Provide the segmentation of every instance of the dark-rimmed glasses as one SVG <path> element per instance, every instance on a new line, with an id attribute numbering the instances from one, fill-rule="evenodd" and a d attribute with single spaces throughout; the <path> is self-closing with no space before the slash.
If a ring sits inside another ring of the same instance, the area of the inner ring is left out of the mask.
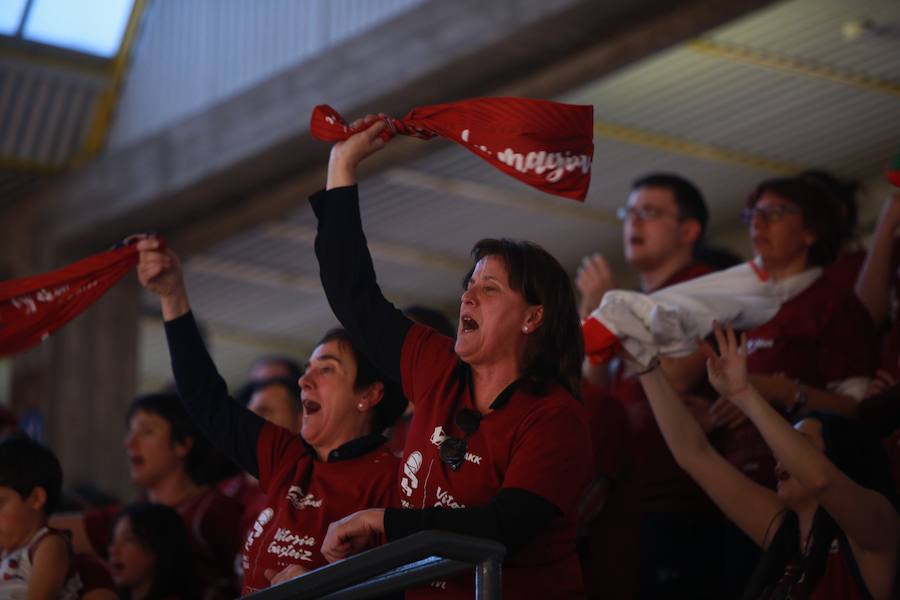
<path id="1" fill-rule="evenodd" d="M 654 221 L 666 217 L 671 217 L 678 220 L 681 218 L 679 214 L 669 212 L 659 208 L 647 205 L 649 206 L 637 206 L 619 207 L 616 211 L 616 215 L 618 219 L 624 222 L 630 218 L 634 218 L 641 221 Z"/>
<path id="2" fill-rule="evenodd" d="M 452 470 L 458 470 L 465 460 L 467 450 L 468 440 L 479 428 L 482 415 L 477 411 L 470 409 L 460 409 L 454 417 L 454 424 L 464 433 L 464 437 L 448 437 L 442 441 L 439 447 L 439 452 L 441 460 Z"/>
<path id="3" fill-rule="evenodd" d="M 755 206 L 751 208 L 745 208 L 741 213 L 741 219 L 745 225 L 750 225 L 754 217 L 760 217 L 761 220 L 767 223 L 771 223 L 779 221 L 787 214 L 791 213 L 796 214 L 802 213 L 802 208 L 791 204 L 782 204 L 775 206 L 767 207 Z"/>

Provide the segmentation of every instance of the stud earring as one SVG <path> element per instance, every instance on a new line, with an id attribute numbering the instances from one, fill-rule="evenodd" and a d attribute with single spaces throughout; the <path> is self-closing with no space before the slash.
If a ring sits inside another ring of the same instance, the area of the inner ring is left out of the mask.
<path id="1" fill-rule="evenodd" d="M 528 333 L 528 327 L 526 326 L 525 327 L 524 326 L 522 330 L 523 332 L 524 333 Z"/>
<path id="2" fill-rule="evenodd" d="M 364 409 L 364 404 L 359 402 L 357 406 L 358 410 L 363 411 Z"/>

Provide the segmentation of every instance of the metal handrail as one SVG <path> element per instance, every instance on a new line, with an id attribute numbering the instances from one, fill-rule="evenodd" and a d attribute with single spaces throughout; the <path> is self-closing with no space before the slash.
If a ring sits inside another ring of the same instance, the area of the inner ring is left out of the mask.
<path id="1" fill-rule="evenodd" d="M 420 532 L 304 574 L 281 584 L 245 597 L 254 600 L 366 599 L 462 573 L 474 569 L 476 600 L 500 600 L 502 596 L 501 579 L 501 565 L 506 550 L 502 544 L 489 540 L 440 531 L 429 530 Z"/>

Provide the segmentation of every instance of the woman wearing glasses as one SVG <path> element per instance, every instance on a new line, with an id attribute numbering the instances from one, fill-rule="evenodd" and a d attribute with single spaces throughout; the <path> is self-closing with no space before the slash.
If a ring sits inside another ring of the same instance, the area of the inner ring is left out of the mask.
<path id="1" fill-rule="evenodd" d="M 793 417 L 811 410 L 824 410 L 853 416 L 875 367 L 877 343 L 874 328 L 864 308 L 850 290 L 842 288 L 823 276 L 823 269 L 835 260 L 843 236 L 837 200 L 824 189 L 805 177 L 768 179 L 758 185 L 749 198 L 743 217 L 748 226 L 756 264 L 764 275 L 779 288 L 783 303 L 775 318 L 747 333 L 747 366 L 753 386 L 776 408 Z M 733 432 L 724 451 L 749 475 L 762 483 L 774 486 L 773 474 L 774 459 L 762 440 L 740 410 L 731 405 L 726 421 Z"/>
<path id="2" fill-rule="evenodd" d="M 472 251 L 475 265 L 464 283 L 456 342 L 407 319 L 381 296 L 361 226 L 355 175 L 356 164 L 384 145 L 377 137 L 385 125 L 379 121 L 332 149 L 326 190 L 310 198 L 319 222 L 316 250 L 325 292 L 339 320 L 384 372 L 399 379 L 415 410 L 401 461 L 399 508 L 359 511 L 331 525 L 322 550 L 330 560 L 338 560 L 369 547 L 383 532 L 389 541 L 429 528 L 495 539 L 507 546 L 503 575 L 504 595 L 510 598 L 583 598 L 580 569 L 575 550 L 575 505 L 590 476 L 590 441 L 580 403 L 575 399 L 583 353 L 580 328 L 571 283 L 555 258 L 531 243 L 506 240 L 481 240 Z M 456 598 L 471 595 L 471 578 L 462 577 L 407 592 L 407 598 Z"/>

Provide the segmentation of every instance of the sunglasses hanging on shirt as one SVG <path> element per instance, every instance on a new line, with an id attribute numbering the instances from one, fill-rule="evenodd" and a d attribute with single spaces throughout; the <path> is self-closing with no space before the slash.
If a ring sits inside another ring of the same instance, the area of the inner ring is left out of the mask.
<path id="1" fill-rule="evenodd" d="M 478 430 L 482 416 L 480 412 L 470 409 L 461 409 L 456 414 L 454 420 L 455 425 L 464 433 L 464 437 L 448 437 L 440 444 L 439 451 L 440 457 L 443 462 L 449 466 L 451 470 L 458 470 L 464 461 L 466 455 L 468 443 L 468 439 Z"/>

